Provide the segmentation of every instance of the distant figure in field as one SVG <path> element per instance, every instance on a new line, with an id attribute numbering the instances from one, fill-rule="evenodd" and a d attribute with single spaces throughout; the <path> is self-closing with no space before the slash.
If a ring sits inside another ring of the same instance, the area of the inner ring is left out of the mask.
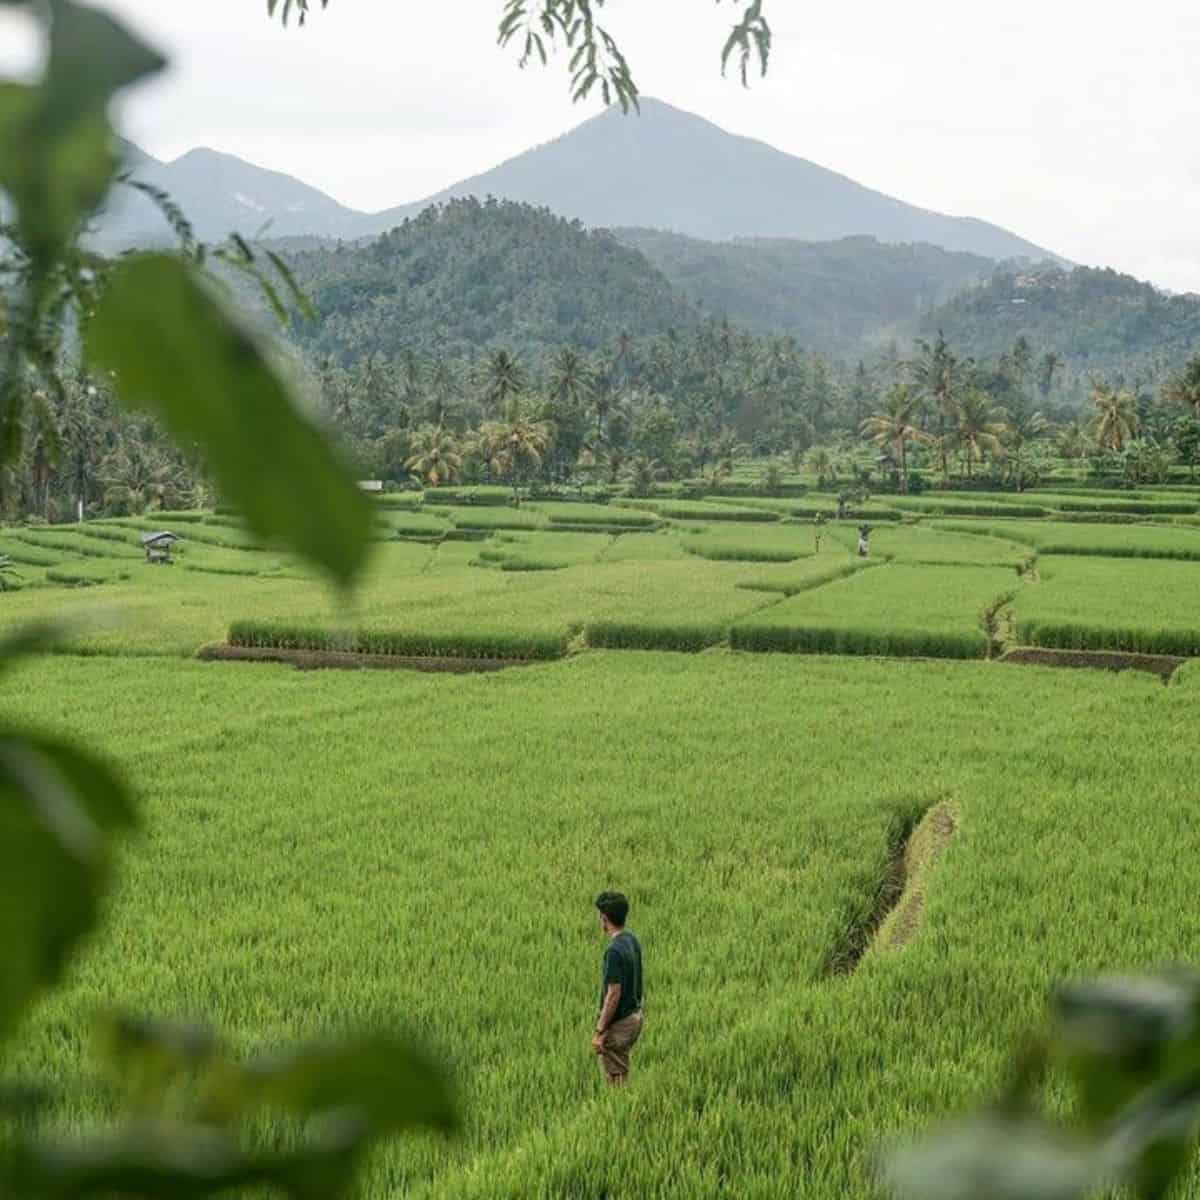
<path id="1" fill-rule="evenodd" d="M 824 513 L 818 512 L 814 519 L 814 526 L 815 552 L 819 555 L 826 519 Z"/>
<path id="2" fill-rule="evenodd" d="M 860 557 L 868 557 L 870 552 L 869 540 L 872 526 L 866 525 L 859 526 L 859 537 L 858 541 L 857 552 Z"/>
<path id="3" fill-rule="evenodd" d="M 628 1077 L 631 1050 L 642 1032 L 642 961 L 640 943 L 634 934 L 625 928 L 629 905 L 625 896 L 616 892 L 604 892 L 597 898 L 595 906 L 600 915 L 600 926 L 610 940 L 604 955 L 600 1009 L 591 1043 L 609 1083 L 615 1086 L 624 1085 Z"/>

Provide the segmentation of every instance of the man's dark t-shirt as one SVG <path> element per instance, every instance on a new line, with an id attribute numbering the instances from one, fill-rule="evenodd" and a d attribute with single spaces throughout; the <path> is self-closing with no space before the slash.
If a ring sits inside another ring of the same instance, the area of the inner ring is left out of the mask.
<path id="1" fill-rule="evenodd" d="M 623 931 L 611 939 L 604 956 L 601 996 L 601 1009 L 608 986 L 618 983 L 621 987 L 620 999 L 612 1020 L 619 1021 L 629 1016 L 642 1007 L 642 964 L 640 943 L 632 932 Z"/>

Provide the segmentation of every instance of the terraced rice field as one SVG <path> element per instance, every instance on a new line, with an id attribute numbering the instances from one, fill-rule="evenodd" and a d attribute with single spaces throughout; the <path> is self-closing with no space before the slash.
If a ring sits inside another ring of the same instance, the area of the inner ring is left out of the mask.
<path id="1" fill-rule="evenodd" d="M 996 1093 L 1013 1040 L 1040 1019 L 1049 986 L 1061 977 L 1196 958 L 1194 730 L 1200 714 L 1200 561 L 1128 556 L 1189 546 L 1190 527 L 958 518 L 877 524 L 868 562 L 855 556 L 856 523 L 827 525 L 818 554 L 811 522 L 727 520 L 725 500 L 634 505 L 386 501 L 370 573 L 349 607 L 284 554 L 256 548 L 230 516 L 179 514 L 66 529 L 0 531 L 0 553 L 21 554 L 22 590 L 0 595 L 0 628 L 54 613 L 124 614 L 123 624 L 83 629 L 54 656 L 18 667 L 0 691 L 5 717 L 87 739 L 124 765 L 142 798 L 148 830 L 128 851 L 109 926 L 60 995 L 37 1013 L 8 1072 L 84 1087 L 54 1118 L 72 1126 L 105 1114 L 85 1045 L 89 1013 L 114 1001 L 169 1017 L 209 1016 L 242 1049 L 367 1024 L 411 1031 L 453 1070 L 467 1117 L 461 1138 L 400 1141 L 370 1163 L 367 1197 L 869 1198 L 874 1148 Z M 606 886 L 629 891 L 647 956 L 647 1030 L 628 1090 L 605 1093 L 587 1049 L 601 951 L 589 903 Z M 248 645 L 536 660 L 520 671 L 432 677 L 409 672 L 297 672 L 285 666 L 192 662 L 196 650 L 231 634 Z M 953 835 L 920 880 L 921 897 L 860 960 L 898 844 L 936 806 Z M 1188 656 L 1167 686 L 1151 674 L 1056 670 L 984 661 L 1020 642 Z M 141 563 L 139 533 L 165 523 L 185 536 L 176 567 Z M 103 582 L 82 590 L 54 579 L 91 571 Z M 1179 1195 L 1200 1197 L 1196 1172 Z"/>

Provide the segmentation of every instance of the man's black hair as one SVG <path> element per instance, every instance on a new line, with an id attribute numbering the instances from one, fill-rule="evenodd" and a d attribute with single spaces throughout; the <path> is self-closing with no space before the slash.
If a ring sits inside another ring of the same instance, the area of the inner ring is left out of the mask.
<path id="1" fill-rule="evenodd" d="M 624 928 L 629 909 L 629 903 L 626 897 L 618 892 L 611 892 L 605 891 L 598 896 L 595 903 L 596 908 L 617 928 Z"/>

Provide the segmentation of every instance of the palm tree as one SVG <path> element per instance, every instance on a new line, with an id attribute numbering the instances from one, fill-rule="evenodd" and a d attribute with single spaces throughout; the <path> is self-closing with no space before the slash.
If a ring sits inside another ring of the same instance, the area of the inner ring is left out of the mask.
<path id="1" fill-rule="evenodd" d="M 824 488 L 829 481 L 836 480 L 837 476 L 837 467 L 829 451 L 824 447 L 816 447 L 810 451 L 808 458 L 808 464 L 816 473 L 819 487 Z"/>
<path id="2" fill-rule="evenodd" d="M 948 345 L 941 329 L 933 345 L 922 339 L 916 339 L 917 357 L 906 365 L 920 398 L 926 401 L 931 412 L 936 418 L 936 438 L 934 443 L 938 448 L 940 469 L 944 478 L 949 474 L 947 452 L 951 444 L 950 436 L 956 423 L 955 405 L 960 386 L 960 376 L 963 365 Z"/>
<path id="3" fill-rule="evenodd" d="M 452 483 L 460 474 L 463 462 L 460 444 L 452 432 L 440 425 L 424 425 L 413 434 L 410 447 L 410 454 L 404 465 L 423 483 L 435 488 L 443 484 Z"/>
<path id="4" fill-rule="evenodd" d="M 434 360 L 429 373 L 429 402 L 430 423 L 437 425 L 444 425 L 452 414 L 452 410 L 459 383 L 454 364 L 441 355 Z"/>
<path id="5" fill-rule="evenodd" d="M 973 474 L 973 463 L 977 457 L 981 462 L 985 454 L 997 455 L 1003 450 L 1001 437 L 1006 428 L 989 396 L 980 389 L 971 388 L 955 404 L 955 417 L 956 425 L 952 435 L 955 444 L 965 452 L 967 477 L 971 478 Z"/>
<path id="6" fill-rule="evenodd" d="M 1075 460 L 1085 458 L 1092 444 L 1090 437 L 1086 429 L 1080 422 L 1076 421 L 1065 425 L 1059 429 L 1056 441 L 1059 454 L 1065 458 Z"/>
<path id="7" fill-rule="evenodd" d="M 158 449 L 131 438 L 119 445 L 101 464 L 101 476 L 106 504 L 132 514 L 140 514 L 153 507 L 161 507 L 164 499 L 180 483 L 178 468 L 164 457 Z"/>
<path id="8" fill-rule="evenodd" d="M 524 390 L 526 382 L 525 371 L 517 358 L 507 349 L 498 349 L 487 358 L 482 369 L 482 391 L 481 400 L 486 411 L 497 413 L 505 411 L 510 401 Z"/>
<path id="9" fill-rule="evenodd" d="M 920 397 L 906 384 L 896 384 L 887 392 L 882 411 L 864 420 L 861 427 L 862 435 L 881 447 L 892 452 L 899 465 L 901 493 L 908 493 L 908 448 L 910 444 L 928 444 L 931 437 L 916 426 L 915 419 Z"/>
<path id="10" fill-rule="evenodd" d="M 1038 367 L 1038 386 L 1043 398 L 1048 397 L 1052 389 L 1055 376 L 1059 371 L 1063 364 L 1061 357 L 1055 351 L 1048 351 L 1041 356 Z"/>
<path id="11" fill-rule="evenodd" d="M 1010 454 L 1015 475 L 1016 490 L 1021 493 L 1024 489 L 1023 455 L 1027 446 L 1046 432 L 1049 426 L 1047 419 L 1040 411 L 1032 411 L 1024 403 L 1004 411 L 1005 429 L 1002 439 Z"/>
<path id="12" fill-rule="evenodd" d="M 546 453 L 553 441 L 553 431 L 549 422 L 532 420 L 519 397 L 510 402 L 505 421 L 491 422 L 482 427 L 479 434 L 479 449 L 485 460 L 500 476 L 509 478 L 513 488 L 515 506 L 520 504 L 520 485 L 524 477 L 540 468 Z"/>
<path id="13" fill-rule="evenodd" d="M 591 362 L 576 350 L 565 348 L 558 352 L 551 365 L 548 383 L 550 399 L 580 406 L 585 405 L 596 391 L 596 372 Z"/>
<path id="14" fill-rule="evenodd" d="M 1116 391 L 1104 383 L 1097 383 L 1094 387 L 1091 399 L 1097 410 L 1091 426 L 1092 435 L 1099 446 L 1106 450 L 1120 451 L 1136 436 L 1139 426 L 1136 403 L 1133 393 L 1127 390 Z"/>
<path id="15" fill-rule="evenodd" d="M 627 463 L 625 473 L 630 482 L 631 495 L 643 497 L 650 495 L 656 482 L 666 478 L 668 470 L 659 460 L 638 454 Z"/>
<path id="16" fill-rule="evenodd" d="M 1181 405 L 1190 410 L 1196 418 L 1200 418 L 1200 354 L 1190 360 L 1179 374 L 1171 379 L 1164 390 L 1164 395 L 1168 402 Z"/>

